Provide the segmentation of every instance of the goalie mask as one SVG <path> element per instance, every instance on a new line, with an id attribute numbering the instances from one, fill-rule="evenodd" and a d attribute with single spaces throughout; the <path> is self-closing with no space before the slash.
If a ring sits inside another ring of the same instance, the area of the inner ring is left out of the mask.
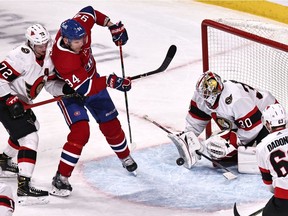
<path id="1" fill-rule="evenodd" d="M 262 113 L 262 122 L 270 133 L 272 131 L 270 130 L 274 127 L 277 127 L 286 125 L 286 114 L 285 110 L 283 106 L 279 104 L 273 104 L 268 106 L 267 106 Z M 269 125 L 266 124 L 268 121 Z"/>
<path id="2" fill-rule="evenodd" d="M 51 38 L 49 33 L 43 26 L 39 24 L 35 24 L 27 28 L 25 35 L 25 36 L 27 40 L 27 45 L 29 45 L 34 51 L 34 46 L 37 45 L 44 45 L 51 41 L 50 40 Z"/>
<path id="3" fill-rule="evenodd" d="M 197 91 L 200 95 L 206 102 L 209 107 L 212 107 L 215 103 L 218 97 L 221 93 L 223 89 L 223 84 L 220 76 L 210 71 L 207 71 L 200 77 L 196 85 L 196 89 Z"/>

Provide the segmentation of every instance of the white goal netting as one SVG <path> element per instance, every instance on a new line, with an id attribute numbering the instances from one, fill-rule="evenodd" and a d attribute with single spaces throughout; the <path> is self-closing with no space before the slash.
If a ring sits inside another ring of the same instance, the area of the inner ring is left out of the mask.
<path id="1" fill-rule="evenodd" d="M 254 21 L 227 19 L 221 19 L 217 20 L 204 20 L 202 24 L 203 62 L 204 70 L 208 69 L 220 75 L 223 79 L 236 80 L 245 83 L 254 87 L 269 90 L 278 100 L 282 104 L 288 109 L 288 27 Z"/>

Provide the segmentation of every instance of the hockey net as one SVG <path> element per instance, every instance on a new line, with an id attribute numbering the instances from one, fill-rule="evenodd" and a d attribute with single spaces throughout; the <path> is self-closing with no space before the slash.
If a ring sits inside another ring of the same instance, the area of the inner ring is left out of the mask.
<path id="1" fill-rule="evenodd" d="M 203 71 L 210 70 L 220 75 L 223 80 L 236 80 L 252 86 L 256 88 L 265 89 L 271 92 L 277 99 L 287 110 L 288 106 L 288 27 L 265 23 L 258 21 L 253 21 L 229 19 L 221 19 L 217 20 L 203 20 L 202 25 L 202 44 L 203 66 Z M 210 136 L 211 132 L 211 123 L 206 129 L 206 136 Z"/>

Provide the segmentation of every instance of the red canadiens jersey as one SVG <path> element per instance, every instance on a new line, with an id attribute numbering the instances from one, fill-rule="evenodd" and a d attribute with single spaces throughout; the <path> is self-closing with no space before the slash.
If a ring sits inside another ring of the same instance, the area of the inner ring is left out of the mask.
<path id="1" fill-rule="evenodd" d="M 283 199 L 288 199 L 288 139 L 288 128 L 283 130 L 274 132 L 265 137 L 257 146 L 256 149 L 257 162 L 262 176 L 263 182 L 268 185 L 272 185 L 274 189 L 274 193 L 275 197 Z"/>
<path id="2" fill-rule="evenodd" d="M 225 81 L 223 84 L 224 87 L 219 99 L 216 103 L 213 108 L 209 108 L 204 100 L 196 90 L 190 104 L 190 108 L 186 118 L 186 130 L 192 130 L 198 136 L 205 128 L 212 117 L 221 130 L 237 130 L 237 135 L 240 140 L 242 145 L 245 145 L 255 138 L 256 138 L 263 126 L 261 122 L 262 111 L 267 105 L 274 104 L 277 100 L 268 91 L 255 89 L 245 84 L 234 81 Z"/>
<path id="3" fill-rule="evenodd" d="M 107 16 L 95 10 L 90 6 L 88 6 L 75 15 L 73 19 L 77 21 L 85 29 L 86 33 L 86 42 L 79 53 L 76 53 L 69 49 L 62 46 L 63 42 L 62 37 L 59 30 L 56 36 L 52 51 L 52 59 L 55 66 L 57 72 L 60 77 L 79 93 L 85 95 L 91 95 L 97 93 L 106 88 L 106 77 L 98 77 L 96 69 L 96 63 L 94 58 L 92 54 L 91 43 L 91 30 L 95 23 L 101 26 L 105 26 L 109 20 Z"/>
<path id="4" fill-rule="evenodd" d="M 25 45 L 20 45 L 13 50 L 9 52 L 6 58 L 0 64 L 0 98 L 8 94 L 17 95 L 20 99 L 26 103 L 32 103 L 32 100 L 36 98 L 44 86 L 48 88 L 50 93 L 55 96 L 63 94 L 62 91 L 63 81 L 59 81 L 53 80 L 56 76 L 53 70 L 54 66 L 50 57 L 50 53 L 48 50 L 43 60 L 40 64 L 36 61 L 36 57 L 32 49 Z"/>

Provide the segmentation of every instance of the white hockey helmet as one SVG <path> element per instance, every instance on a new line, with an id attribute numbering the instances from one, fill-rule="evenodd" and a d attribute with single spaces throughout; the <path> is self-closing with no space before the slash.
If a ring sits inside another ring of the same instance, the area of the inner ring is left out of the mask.
<path id="1" fill-rule="evenodd" d="M 49 42 L 51 38 L 49 32 L 40 24 L 35 24 L 27 28 L 25 35 L 25 36 L 27 40 L 27 45 L 28 43 L 33 50 L 34 48 L 34 46 L 37 45 L 43 45 Z"/>
<path id="2" fill-rule="evenodd" d="M 267 106 L 262 113 L 262 122 L 266 127 L 266 122 L 268 122 L 271 128 L 273 127 L 277 127 L 286 125 L 286 115 L 285 108 L 280 104 L 273 104 Z M 270 130 L 268 127 L 267 129 L 270 131 Z"/>
<path id="3" fill-rule="evenodd" d="M 200 77 L 196 84 L 196 89 L 197 91 L 200 95 L 206 102 L 210 107 L 212 107 L 216 101 L 218 96 L 220 95 L 223 89 L 223 84 L 220 76 L 215 73 L 211 72 L 212 71 L 208 71 L 204 73 L 200 76 Z"/>

